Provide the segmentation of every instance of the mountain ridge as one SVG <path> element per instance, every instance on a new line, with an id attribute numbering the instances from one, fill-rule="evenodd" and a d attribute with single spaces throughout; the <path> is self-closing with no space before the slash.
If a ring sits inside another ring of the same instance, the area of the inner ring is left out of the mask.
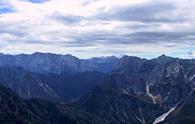
<path id="1" fill-rule="evenodd" d="M 86 66 L 81 66 L 89 69 L 83 72 L 74 70 L 80 70 L 80 60 L 69 55 L 67 63 L 62 66 L 67 71 L 61 71 L 58 73 L 53 73 L 53 67 L 59 64 L 55 54 L 48 57 L 47 55 L 40 53 L 36 53 L 30 60 L 35 61 L 35 65 L 31 68 L 35 69 L 35 67 L 45 69 L 50 73 L 45 73 L 33 72 L 23 68 L 27 64 L 24 62 L 22 67 L 9 66 L 1 65 L 0 70 L 0 84 L 10 88 L 22 97 L 22 93 L 27 95 L 31 94 L 32 97 L 27 99 L 36 98 L 45 99 L 54 102 L 52 106 L 60 105 L 62 110 L 71 108 L 71 113 L 73 113 L 77 116 L 76 120 L 81 116 L 81 112 L 88 113 L 81 117 L 89 120 L 89 124 L 96 123 L 93 119 L 98 120 L 103 124 L 153 124 L 151 123 L 159 124 L 163 123 L 168 124 L 174 124 L 174 122 L 181 123 L 185 121 L 194 123 L 193 116 L 194 118 L 193 112 L 190 111 L 189 106 L 193 107 L 195 103 L 193 102 L 194 96 L 191 92 L 195 87 L 195 60 L 182 59 L 169 57 L 164 55 L 154 59 L 143 59 L 138 57 L 126 56 L 116 60 L 115 58 L 101 59 L 93 58 L 86 62 Z M 61 102 L 51 97 L 56 95 L 63 99 L 68 99 L 67 104 L 61 104 Z M 181 116 L 184 111 L 193 119 L 187 120 L 187 116 Z M 26 61 L 25 55 L 23 59 L 17 57 L 16 62 L 22 62 L 21 60 Z M 40 103 L 46 105 L 49 103 L 41 101 L 36 103 L 38 108 Z M 12 59 L 4 57 L 12 63 Z M 44 61 L 37 59 L 43 57 Z M 3 58 L 0 57 L 0 61 L 4 61 Z M 45 114 L 39 114 L 45 118 Z M 38 94 L 33 96 L 33 92 Z M 73 116 L 68 114 L 68 118 Z M 110 70 L 107 72 L 103 69 Z M 41 98 L 37 96 L 41 94 Z M 75 99 L 72 102 L 71 98 Z M 178 121 L 177 117 L 181 118 Z"/>

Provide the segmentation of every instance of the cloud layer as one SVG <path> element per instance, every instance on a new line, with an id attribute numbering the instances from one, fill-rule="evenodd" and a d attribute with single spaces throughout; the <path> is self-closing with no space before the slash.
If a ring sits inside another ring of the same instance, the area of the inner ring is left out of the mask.
<path id="1" fill-rule="evenodd" d="M 185 0 L 70 0 L 1 0 L 0 5 L 0 52 L 15 54 L 20 53 L 31 53 L 36 51 L 45 52 L 51 52 L 65 54 L 73 54 L 85 58 L 96 56 L 118 55 L 125 54 L 149 58 L 157 56 L 160 54 L 166 54 L 179 57 L 193 57 L 195 49 L 195 16 L 194 11 L 195 1 Z"/>

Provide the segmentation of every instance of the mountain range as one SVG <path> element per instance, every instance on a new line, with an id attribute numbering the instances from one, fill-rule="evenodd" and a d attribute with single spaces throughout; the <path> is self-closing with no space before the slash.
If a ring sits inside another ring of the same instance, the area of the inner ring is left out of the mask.
<path id="1" fill-rule="evenodd" d="M 186 59 L 174 58 L 162 55 L 157 58 L 148 60 L 137 57 L 125 56 L 118 58 L 113 56 L 109 57 L 103 57 L 87 59 L 80 59 L 71 55 L 60 55 L 48 53 L 36 53 L 29 55 L 24 54 L 18 55 L 10 55 L 0 54 L 0 84 L 2 85 L 0 89 L 0 122 L 7 124 L 13 123 L 30 124 L 42 124 L 46 123 L 57 124 L 139 124 L 195 124 L 195 60 L 191 59 Z"/>
<path id="2" fill-rule="evenodd" d="M 119 58 L 117 58 L 113 56 L 107 57 L 99 57 L 87 59 L 80 59 L 74 56 L 70 55 L 64 55 L 48 53 L 42 53 L 36 52 L 36 53 L 28 55 L 27 54 L 11 55 L 4 54 L 0 54 L 0 66 L 20 67 L 31 72 L 44 73 L 42 74 L 48 73 L 52 73 L 56 74 L 67 73 L 73 74 L 78 73 L 89 71 L 109 72 L 111 72 L 114 66 L 118 59 Z"/>

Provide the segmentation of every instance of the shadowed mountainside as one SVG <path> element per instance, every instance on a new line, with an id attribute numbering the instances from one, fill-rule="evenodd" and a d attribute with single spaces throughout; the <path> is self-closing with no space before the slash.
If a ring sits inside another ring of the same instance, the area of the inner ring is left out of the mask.
<path id="1" fill-rule="evenodd" d="M 53 124 L 53 120 L 44 120 L 47 116 L 51 114 L 52 118 L 58 118 L 54 121 L 61 120 L 63 121 L 71 119 L 71 123 L 83 123 L 96 124 L 96 123 L 107 124 L 176 124 L 174 123 L 182 124 L 186 122 L 190 124 L 195 123 L 194 116 L 194 97 L 195 75 L 195 60 L 188 60 L 168 57 L 164 55 L 157 58 L 149 60 L 136 57 L 125 56 L 118 60 L 112 67 L 112 71 L 105 73 L 90 71 L 75 73 L 64 73 L 59 74 L 55 73 L 40 73 L 30 72 L 20 67 L 4 66 L 0 68 L 0 79 L 3 85 L 10 88 L 15 91 L 24 98 L 42 98 L 57 102 L 65 100 L 70 100 L 82 95 L 79 99 L 74 102 L 70 102 L 64 105 L 60 104 L 54 104 L 46 101 L 33 99 L 31 100 L 24 100 L 18 97 L 16 98 L 21 100 L 18 107 L 14 105 L 13 109 L 17 108 L 21 110 L 20 104 L 27 104 L 28 106 L 26 110 L 33 106 L 33 115 L 37 115 L 43 117 L 43 122 L 49 122 Z M 42 110 L 47 112 L 42 113 L 36 112 L 37 108 Z M 56 112 L 60 114 L 59 118 L 52 114 Z M 27 115 L 27 121 L 31 122 L 34 118 L 31 121 Z M 47 110 L 48 105 L 52 110 Z M 5 116 L 10 114 L 5 112 Z M 37 124 L 42 122 L 37 120 Z M 21 116 L 26 120 L 26 117 Z M 95 58 L 93 61 L 97 61 Z M 21 118 L 19 116 L 15 118 Z"/>

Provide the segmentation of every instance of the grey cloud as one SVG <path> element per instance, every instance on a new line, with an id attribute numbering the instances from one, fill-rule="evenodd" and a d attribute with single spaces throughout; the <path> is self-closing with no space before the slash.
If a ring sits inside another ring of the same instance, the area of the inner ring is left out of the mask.
<path id="1" fill-rule="evenodd" d="M 86 19 L 84 17 L 71 15 L 64 15 L 59 13 L 55 13 L 49 18 L 54 19 L 62 23 L 71 25 L 72 24 L 76 24 L 83 20 L 84 19 Z"/>
<path id="2" fill-rule="evenodd" d="M 122 34 L 118 34 L 114 32 L 104 32 L 100 31 L 102 32 L 98 32 L 84 33 L 79 35 L 74 39 L 75 41 L 71 43 L 73 43 L 79 45 L 92 45 L 97 43 L 102 44 L 126 44 L 128 45 L 133 44 L 137 45 L 146 43 L 153 44 L 157 43 L 158 44 L 170 43 L 179 44 L 187 44 L 195 40 L 195 37 L 187 37 L 190 36 L 195 36 L 195 32 L 176 32 L 178 31 L 172 32 L 161 32 L 155 31 L 157 32 L 151 32 L 147 31 Z M 166 47 L 174 47 L 174 45 L 170 45 Z"/>
<path id="3" fill-rule="evenodd" d="M 100 0 L 83 0 L 85 1 L 81 4 L 84 6 L 88 5 L 94 2 L 98 1 Z"/>
<path id="4" fill-rule="evenodd" d="M 161 32 L 155 31 L 157 32 L 137 32 L 130 34 L 126 34 L 126 37 L 130 37 L 130 39 L 138 43 L 160 43 L 162 44 L 167 42 L 172 43 L 183 43 L 193 40 L 195 40 L 195 38 L 188 38 L 187 36 L 191 35 L 195 36 L 195 32 L 180 32 L 176 31 L 172 32 Z"/>
<path id="5" fill-rule="evenodd" d="M 83 20 L 90 22 L 96 22 L 90 24 L 97 24 L 100 22 L 104 22 L 106 26 L 110 22 L 115 20 L 120 21 L 127 24 L 126 25 L 117 27 L 110 31 L 103 31 L 105 30 L 99 31 L 99 30 L 84 32 L 83 33 L 75 32 L 70 36 L 65 34 L 71 32 L 71 27 L 69 32 L 63 31 L 54 33 L 49 31 L 47 35 L 49 41 L 42 41 L 36 37 L 29 37 L 28 26 L 27 28 L 24 24 L 24 28 L 22 24 L 17 24 L 13 26 L 6 24 L 0 24 L 1 29 L 0 30 L 0 34 L 7 33 L 11 35 L 17 36 L 17 39 L 12 40 L 12 42 L 23 42 L 32 44 L 33 43 L 38 44 L 57 45 L 67 47 L 82 47 L 93 46 L 97 44 L 101 44 L 105 45 L 114 44 L 130 45 L 131 44 L 138 45 L 146 43 L 155 44 L 174 43 L 165 47 L 175 47 L 176 44 L 194 44 L 195 38 L 195 30 L 183 29 L 179 31 L 175 30 L 166 32 L 160 29 L 156 29 L 156 27 L 159 27 L 165 23 L 174 24 L 175 22 L 179 22 L 186 21 L 181 17 L 162 16 L 164 14 L 168 15 L 177 8 L 173 5 L 167 2 L 153 2 L 135 5 L 131 5 L 124 7 L 119 7 L 115 8 L 108 12 L 99 11 L 99 13 L 95 13 L 94 16 L 87 18 L 79 16 L 69 15 L 64 15 L 60 13 L 55 13 L 49 18 L 60 22 L 66 25 L 75 26 L 80 26 L 79 23 Z M 71 39 L 68 41 L 63 41 L 57 40 L 59 36 Z M 126 52 L 121 49 L 117 51 L 119 53 Z M 129 24 L 130 21 L 138 22 L 133 24 Z M 64 32 L 64 35 L 58 34 Z M 88 25 L 83 26 L 87 28 L 88 28 Z M 54 37 L 53 40 L 50 36 Z M 154 30 L 148 30 L 152 28 Z M 134 51 L 137 53 L 140 51 Z M 114 50 L 112 53 L 116 52 Z"/>
<path id="6" fill-rule="evenodd" d="M 27 31 L 28 28 L 25 23 L 26 22 L 20 23 L 16 22 L 13 24 L 9 24 L 11 23 L 3 21 L 1 22 L 0 23 L 0 28 L 1 26 L 0 31 L 0 35 L 3 34 L 8 34 L 12 36 L 19 37 L 21 38 L 27 36 L 29 33 L 28 29 Z"/>
<path id="7" fill-rule="evenodd" d="M 195 31 L 191 30 L 187 31 L 184 29 L 180 31 L 176 31 L 166 32 L 160 29 L 153 30 L 157 27 L 159 27 L 165 23 L 172 24 L 185 22 L 186 20 L 180 16 L 170 16 L 172 12 L 178 9 L 175 5 L 170 2 L 158 1 L 152 1 L 146 3 L 134 5 L 128 5 L 124 7 L 116 7 L 111 9 L 110 11 L 106 12 L 100 10 L 99 12 L 94 14 L 94 15 L 87 18 L 76 16 L 71 15 L 65 16 L 61 14 L 57 13 L 52 16 L 55 19 L 67 25 L 78 25 L 80 21 L 84 20 L 93 22 L 99 20 L 99 22 L 104 21 L 108 22 L 118 20 L 116 21 L 121 21 L 128 24 L 123 27 L 118 27 L 112 31 L 95 31 L 77 34 L 76 31 L 69 44 L 69 46 L 88 46 L 93 45 L 97 43 L 104 44 L 132 44 L 155 43 L 162 43 L 162 44 L 166 42 L 175 43 L 189 42 L 190 41 L 195 40 L 195 38 L 187 36 L 195 36 Z M 127 23 L 131 21 L 140 22 L 142 23 L 136 23 L 132 25 Z M 151 31 L 147 29 L 153 29 Z M 167 47 L 173 47 L 172 45 Z M 87 24 L 86 27 L 87 29 Z"/>
<path id="8" fill-rule="evenodd" d="M 125 7 L 116 7 L 107 12 L 100 11 L 99 13 L 94 14 L 93 18 L 92 16 L 91 18 L 103 20 L 112 20 L 127 21 L 131 21 L 150 22 L 168 22 L 183 21 L 184 19 L 177 17 L 164 17 L 163 13 L 164 15 L 166 12 L 166 16 L 177 8 L 172 4 L 168 2 L 157 2 L 151 1 L 153 2 L 148 2 L 143 4 L 133 5 L 135 6 L 129 5 L 128 5 Z"/>

